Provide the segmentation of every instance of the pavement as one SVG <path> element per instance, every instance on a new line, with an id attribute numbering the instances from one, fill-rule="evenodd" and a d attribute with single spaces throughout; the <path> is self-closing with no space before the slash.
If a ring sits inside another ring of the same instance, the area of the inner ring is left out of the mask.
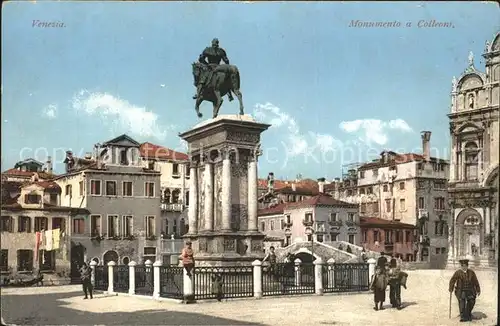
<path id="1" fill-rule="evenodd" d="M 408 289 L 402 291 L 403 310 L 392 309 L 387 301 L 385 311 L 373 311 L 373 293 L 353 294 L 327 294 L 323 296 L 291 296 L 267 297 L 259 300 L 253 299 L 231 299 L 219 303 L 210 301 L 187 305 L 169 301 L 157 301 L 144 297 L 120 295 L 114 296 L 103 294 L 96 295 L 93 300 L 83 300 L 80 286 L 39 287 L 16 289 L 2 289 L 1 294 L 2 317 L 9 323 L 20 325 L 176 325 L 365 325 L 458 325 L 458 305 L 456 299 L 452 298 L 451 312 L 453 317 L 449 320 L 449 300 L 448 283 L 453 271 L 441 270 L 409 271 Z M 497 273 L 493 271 L 476 271 L 482 288 L 482 292 L 474 309 L 474 320 L 470 323 L 478 325 L 497 325 Z"/>

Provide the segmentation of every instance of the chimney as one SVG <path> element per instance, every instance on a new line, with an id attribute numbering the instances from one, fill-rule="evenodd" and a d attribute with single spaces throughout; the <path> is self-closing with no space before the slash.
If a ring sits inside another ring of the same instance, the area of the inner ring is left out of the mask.
<path id="1" fill-rule="evenodd" d="M 422 146 L 423 152 L 422 154 L 426 162 L 430 161 L 430 144 L 431 132 L 429 131 L 422 131 L 421 134 L 422 142 Z"/>
<path id="2" fill-rule="evenodd" d="M 324 192 L 325 178 L 319 178 L 318 181 L 319 193 L 323 194 Z"/>
<path id="3" fill-rule="evenodd" d="M 48 156 L 47 159 L 46 164 L 46 168 L 48 173 L 52 173 L 53 171 L 53 165 L 52 161 L 51 156 Z"/>

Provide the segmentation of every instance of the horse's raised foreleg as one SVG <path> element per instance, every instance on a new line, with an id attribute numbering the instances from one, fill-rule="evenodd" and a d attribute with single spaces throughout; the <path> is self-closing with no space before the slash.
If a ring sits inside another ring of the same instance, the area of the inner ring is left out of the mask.
<path id="1" fill-rule="evenodd" d="M 215 119 L 218 115 L 219 110 L 223 102 L 220 91 L 218 90 L 214 90 L 215 100 L 213 108 L 213 118 Z"/>
<path id="2" fill-rule="evenodd" d="M 198 96 L 195 103 L 195 110 L 197 114 L 198 117 L 201 118 L 203 116 L 199 109 L 199 107 L 201 103 L 203 100 L 201 96 Z"/>
<path id="3" fill-rule="evenodd" d="M 240 106 L 240 115 L 244 115 L 244 107 L 243 103 L 242 94 L 240 90 L 238 89 L 234 90 L 233 91 L 236 96 L 237 96 Z"/>

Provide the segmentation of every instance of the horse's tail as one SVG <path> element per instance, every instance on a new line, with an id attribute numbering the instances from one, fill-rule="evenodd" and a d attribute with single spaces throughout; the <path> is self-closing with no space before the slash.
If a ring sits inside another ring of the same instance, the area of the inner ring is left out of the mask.
<path id="1" fill-rule="evenodd" d="M 234 66 L 231 76 L 231 82 L 233 90 L 239 90 L 240 88 L 240 78 L 239 69 L 235 66 Z"/>

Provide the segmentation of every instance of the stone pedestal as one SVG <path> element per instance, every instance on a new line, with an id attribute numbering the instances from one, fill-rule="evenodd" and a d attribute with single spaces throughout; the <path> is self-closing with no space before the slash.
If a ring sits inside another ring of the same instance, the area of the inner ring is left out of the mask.
<path id="1" fill-rule="evenodd" d="M 250 115 L 221 115 L 215 119 L 211 119 L 200 123 L 190 130 L 180 135 L 188 144 L 191 167 L 189 218 L 189 232 L 184 236 L 192 241 L 197 266 L 211 266 L 250 265 L 254 260 L 263 258 L 263 244 L 264 234 L 258 231 L 257 213 L 258 179 L 257 163 L 260 152 L 260 135 L 271 125 L 258 123 Z"/>

